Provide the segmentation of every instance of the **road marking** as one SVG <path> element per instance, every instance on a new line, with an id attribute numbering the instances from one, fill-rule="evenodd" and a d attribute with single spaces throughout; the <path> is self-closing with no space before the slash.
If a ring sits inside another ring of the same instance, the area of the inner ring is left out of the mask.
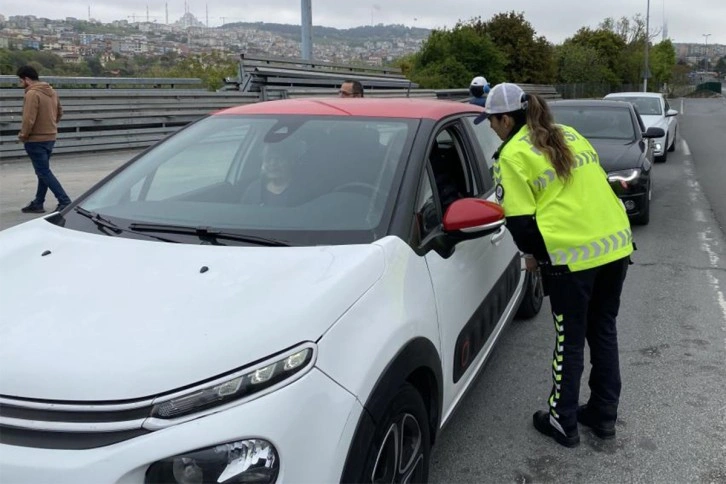
<path id="1" fill-rule="evenodd" d="M 712 269 L 720 269 L 719 265 L 720 261 L 718 254 L 713 247 L 719 243 L 712 235 L 712 230 L 710 226 L 698 233 L 699 238 L 701 242 L 701 249 L 708 257 L 710 268 L 705 271 L 709 283 L 714 289 L 717 302 L 721 310 L 722 316 L 722 328 L 726 333 L 726 297 L 721 289 L 719 281 Z M 690 189 L 690 198 L 693 205 L 693 215 L 695 220 L 699 222 L 707 222 L 706 216 L 703 210 L 695 206 L 695 202 L 700 198 L 703 193 L 697 180 L 696 180 L 691 159 L 687 158 L 683 161 L 686 183 Z M 690 157 L 690 151 L 686 141 L 682 140 L 683 153 Z M 726 349 L 726 336 L 724 339 L 724 346 Z"/>

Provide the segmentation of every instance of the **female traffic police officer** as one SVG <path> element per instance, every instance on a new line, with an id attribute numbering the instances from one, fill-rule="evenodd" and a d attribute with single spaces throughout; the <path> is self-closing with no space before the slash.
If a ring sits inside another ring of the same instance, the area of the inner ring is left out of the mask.
<path id="1" fill-rule="evenodd" d="M 580 443 L 577 422 L 590 427 L 599 438 L 613 438 L 621 385 L 617 340 L 616 321 L 622 288 L 633 247 L 631 230 L 624 207 L 610 187 L 596 152 L 587 140 L 569 126 L 555 125 L 545 101 L 537 95 L 527 94 L 516 84 L 503 83 L 494 87 L 488 95 L 484 112 L 475 120 L 477 124 L 488 118 L 492 128 L 503 141 L 495 157 L 496 194 L 505 211 L 507 226 L 524 255 L 528 270 L 541 269 L 553 312 L 556 340 L 552 364 L 553 385 L 549 400 L 549 411 L 537 411 L 533 417 L 534 427 L 569 448 Z M 592 367 L 589 382 L 591 393 L 588 403 L 578 407 L 578 401 L 585 339 L 590 347 Z"/>

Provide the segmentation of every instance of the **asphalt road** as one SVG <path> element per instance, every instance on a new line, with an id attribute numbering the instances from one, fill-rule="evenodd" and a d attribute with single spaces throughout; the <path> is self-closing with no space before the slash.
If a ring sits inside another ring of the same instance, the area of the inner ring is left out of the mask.
<path id="1" fill-rule="evenodd" d="M 508 327 L 482 374 L 443 433 L 434 450 L 431 480 L 438 483 L 726 483 L 726 253 L 724 234 L 716 220 L 726 221 L 726 102 L 722 99 L 685 100 L 680 120 L 682 140 L 666 163 L 655 165 L 650 225 L 633 229 L 638 249 L 626 280 L 619 323 L 623 391 L 616 440 L 600 441 L 589 430 L 581 430 L 582 445 L 569 450 L 536 433 L 530 419 L 535 410 L 544 409 L 551 385 L 551 358 L 555 336 L 547 301 L 538 317 L 529 321 L 516 321 Z M 586 374 L 580 391 L 583 404 L 589 393 Z M 671 104 L 678 110 L 681 103 L 677 100 Z"/>
<path id="2" fill-rule="evenodd" d="M 443 483 L 726 483 L 726 244 L 722 228 L 726 219 L 726 157 L 726 99 L 697 99 L 671 103 L 683 111 L 678 149 L 669 155 L 668 163 L 655 165 L 651 225 L 633 228 L 638 249 L 627 277 L 619 322 L 622 372 L 624 385 L 616 440 L 603 442 L 584 429 L 580 447 L 567 450 L 535 432 L 530 422 L 533 411 L 544 408 L 551 384 L 549 367 L 554 335 L 547 301 L 540 315 L 531 321 L 516 321 L 503 332 L 502 339 L 481 375 L 438 440 L 432 456 L 431 482 Z M 73 198 L 132 156 L 131 152 L 74 157 L 60 156 L 53 160 L 53 169 Z M 32 197 L 36 180 L 28 163 L 0 164 L 0 229 L 34 218 L 18 212 Z M 588 392 L 585 374 L 581 399 L 585 402 Z M 56 206 L 52 196 L 45 207 Z"/>

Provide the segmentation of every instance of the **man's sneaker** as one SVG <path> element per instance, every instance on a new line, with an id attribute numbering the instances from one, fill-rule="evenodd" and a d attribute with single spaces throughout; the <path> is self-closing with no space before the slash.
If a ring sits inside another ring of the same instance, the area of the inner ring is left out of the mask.
<path id="1" fill-rule="evenodd" d="M 533 423 L 536 430 L 545 435 L 553 438 L 557 442 L 562 445 L 569 448 L 577 446 L 580 441 L 579 433 L 575 430 L 564 434 L 552 426 L 550 422 L 550 414 L 546 411 L 537 411 L 533 416 Z"/>
<path id="2" fill-rule="evenodd" d="M 55 209 L 56 212 L 59 212 L 63 210 L 70 205 L 70 203 L 62 204 L 59 203 Z"/>
<path id="3" fill-rule="evenodd" d="M 31 202 L 26 206 L 21 209 L 22 214 L 23 213 L 45 213 L 45 211 L 42 205 L 38 205 Z"/>
<path id="4" fill-rule="evenodd" d="M 587 405 L 580 405 L 577 410 L 577 419 L 579 423 L 590 428 L 596 436 L 602 439 L 610 439 L 614 438 L 616 434 L 615 423 L 614 421 L 604 421 L 595 416 L 593 412 L 589 411 Z"/>

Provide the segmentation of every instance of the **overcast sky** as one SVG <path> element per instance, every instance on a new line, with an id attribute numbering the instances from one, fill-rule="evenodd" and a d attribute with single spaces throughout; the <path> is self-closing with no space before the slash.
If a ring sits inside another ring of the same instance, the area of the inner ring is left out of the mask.
<path id="1" fill-rule="evenodd" d="M 615 0 L 603 1 L 581 0 L 511 0 L 504 2 L 463 0 L 313 0 L 313 24 L 342 28 L 381 23 L 388 24 L 393 23 L 430 28 L 453 26 L 459 19 L 466 20 L 479 15 L 486 20 L 498 13 L 510 11 L 522 12 L 538 33 L 554 43 L 559 43 L 575 33 L 581 26 L 596 27 L 606 17 L 631 17 L 639 13 L 645 16 L 648 0 Z M 69 16 L 87 20 L 90 5 L 91 17 L 106 22 L 122 19 L 145 19 L 148 11 L 151 20 L 163 23 L 165 19 L 165 4 L 168 4 L 169 22 L 177 20 L 184 12 L 185 0 L 97 0 L 81 2 L 72 0 L 1 0 L 0 15 L 29 15 L 57 19 Z M 661 32 L 665 17 L 667 22 L 669 37 L 675 42 L 726 44 L 726 0 L 650 0 L 650 33 Z M 208 14 L 210 27 L 220 25 L 224 16 L 224 22 L 243 21 L 254 21 L 300 24 L 300 0 L 198 0 L 189 2 L 189 10 L 204 23 Z"/>

